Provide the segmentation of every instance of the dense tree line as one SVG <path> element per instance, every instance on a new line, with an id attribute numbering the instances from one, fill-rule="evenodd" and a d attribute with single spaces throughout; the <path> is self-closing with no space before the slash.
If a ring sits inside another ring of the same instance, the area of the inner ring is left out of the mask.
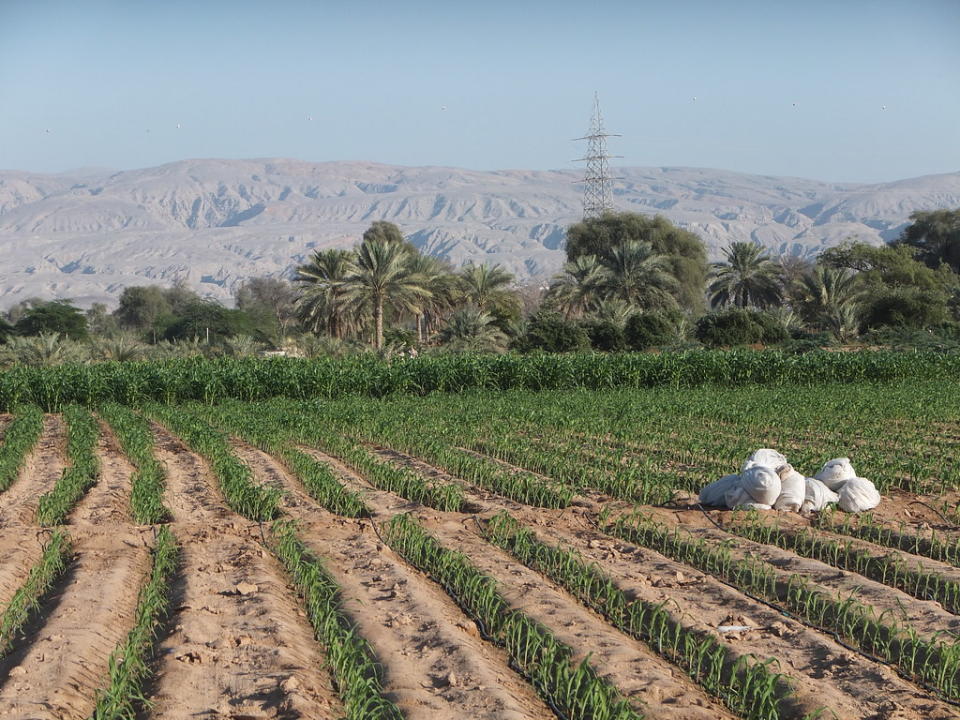
<path id="1" fill-rule="evenodd" d="M 0 317 L 0 363 L 114 359 L 191 354 L 245 354 L 269 350 L 304 355 L 351 352 L 368 348 L 387 354 L 436 348 L 448 351 L 619 350 L 672 347 L 794 343 L 798 348 L 850 343 L 929 342 L 960 346 L 960 209 L 913 213 L 910 224 L 895 242 L 878 247 L 853 241 L 825 251 L 814 261 L 772 256 L 755 242 L 735 242 L 723 251 L 723 261 L 710 264 L 700 237 L 661 218 L 618 212 L 577 223 L 568 228 L 565 265 L 544 292 L 516 286 L 514 277 L 499 266 L 471 264 L 457 270 L 443 260 L 423 254 L 391 222 L 375 221 L 355 248 L 316 250 L 290 279 L 255 277 L 235 290 L 235 308 L 204 298 L 184 285 L 127 287 L 112 312 L 100 303 L 85 311 L 65 300 L 21 302 Z"/>

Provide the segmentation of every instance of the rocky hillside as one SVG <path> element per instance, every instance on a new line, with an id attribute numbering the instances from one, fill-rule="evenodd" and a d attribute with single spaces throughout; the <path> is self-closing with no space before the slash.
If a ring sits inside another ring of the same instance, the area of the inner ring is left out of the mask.
<path id="1" fill-rule="evenodd" d="M 30 296 L 75 298 L 81 304 L 114 299 L 125 285 L 185 281 L 207 295 L 227 300 L 236 284 L 253 275 L 285 274 L 317 248 L 351 246 L 374 219 L 394 221 L 419 246 L 458 265 L 469 261 L 504 264 L 522 280 L 544 281 L 561 266 L 564 228 L 580 216 L 582 195 L 575 171 L 479 171 L 434 167 L 411 168 L 364 163 L 315 163 L 275 159 L 271 160 L 189 160 L 151 168 L 121 172 L 93 171 L 54 176 L 0 170 L 0 308 Z M 831 183 L 702 169 L 668 168 L 617 168 L 616 208 L 664 216 L 703 237 L 714 259 L 731 240 L 755 240 L 775 252 L 806 256 L 851 237 L 874 242 L 895 238 L 913 210 L 960 206 L 960 172 L 874 185 Z"/>

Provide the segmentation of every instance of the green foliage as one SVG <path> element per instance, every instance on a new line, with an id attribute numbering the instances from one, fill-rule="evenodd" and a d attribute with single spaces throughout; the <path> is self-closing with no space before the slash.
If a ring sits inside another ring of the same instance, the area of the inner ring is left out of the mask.
<path id="1" fill-rule="evenodd" d="M 782 288 L 779 268 L 760 245 L 750 242 L 734 242 L 724 250 L 725 261 L 714 264 L 713 279 L 708 290 L 712 306 L 719 307 L 730 305 L 742 308 L 754 307 L 763 308 L 777 304 L 782 298 Z"/>
<path id="2" fill-rule="evenodd" d="M 918 251 L 918 258 L 932 268 L 937 268 L 943 263 L 955 273 L 960 273 L 960 209 L 952 210 L 943 209 L 932 211 L 917 211 L 911 214 L 912 224 L 906 228 L 896 243 L 915 247 Z"/>
<path id="3" fill-rule="evenodd" d="M 3 440 L 0 446 L 0 492 L 6 491 L 17 478 L 27 456 L 37 442 L 42 432 L 43 420 L 43 412 L 36 406 L 27 405 L 16 408 L 14 417 L 3 433 Z"/>
<path id="4" fill-rule="evenodd" d="M 949 317 L 943 294 L 935 290 L 923 289 L 915 287 L 901 287 L 877 292 L 865 300 L 862 315 L 863 325 L 869 329 L 888 327 L 907 329 L 923 329 L 941 325 L 948 321 Z"/>
<path id="5" fill-rule="evenodd" d="M 152 554 L 152 568 L 147 582 L 140 590 L 134 625 L 123 642 L 114 650 L 109 659 L 109 685 L 97 691 L 95 708 L 89 720 L 135 720 L 148 705 L 145 695 L 145 686 L 154 675 L 150 662 L 161 625 L 170 612 L 172 579 L 178 565 L 179 547 L 174 534 L 165 526 L 158 531 Z"/>
<path id="6" fill-rule="evenodd" d="M 666 346 L 674 343 L 679 339 L 677 329 L 673 319 L 664 313 L 647 312 L 633 314 L 627 321 L 625 331 L 625 339 L 631 350 L 641 351 L 654 347 Z"/>
<path id="7" fill-rule="evenodd" d="M 623 699 L 615 688 L 597 675 L 586 661 L 576 666 L 572 660 L 572 650 L 554 637 L 549 630 L 519 611 L 511 608 L 497 590 L 495 581 L 472 565 L 466 555 L 446 549 L 408 515 L 397 515 L 386 525 L 385 538 L 392 548 L 429 575 L 479 624 L 486 638 L 505 649 L 518 671 L 528 678 L 538 693 L 569 720 L 639 720 L 642 716 Z"/>
<path id="8" fill-rule="evenodd" d="M 69 565 L 72 546 L 69 536 L 62 530 L 55 530 L 51 534 L 38 563 L 31 568 L 26 580 L 17 590 L 0 615 L 0 657 L 4 657 L 12 650 L 15 637 L 40 608 L 44 598 L 50 591 L 58 578 L 63 575 Z"/>
<path id="9" fill-rule="evenodd" d="M 568 261 L 575 261 L 583 256 L 594 255 L 602 262 L 609 258 L 613 249 L 629 241 L 648 242 L 656 254 L 664 256 L 668 272 L 677 282 L 671 293 L 681 308 L 697 313 L 703 309 L 703 290 L 709 268 L 702 240 L 695 234 L 678 228 L 662 216 L 649 217 L 635 213 L 607 213 L 603 217 L 586 219 L 569 227 L 567 231 L 566 253 Z"/>
<path id="10" fill-rule="evenodd" d="M 62 335 L 72 340 L 83 340 L 88 337 L 87 320 L 85 314 L 66 300 L 57 300 L 49 302 L 39 303 L 28 309 L 22 317 L 16 322 L 15 329 L 17 334 L 24 336 L 34 336 L 44 334 L 57 334 Z"/>
<path id="11" fill-rule="evenodd" d="M 115 403 L 109 403 L 101 407 L 100 414 L 111 427 L 116 435 L 125 453 L 136 468 L 131 478 L 131 510 L 134 520 L 141 524 L 153 524 L 167 522 L 171 515 L 163 503 L 163 495 L 165 484 L 165 471 L 154 455 L 154 436 L 147 421 L 141 416 L 128 408 Z"/>
<path id="12" fill-rule="evenodd" d="M 706 345 L 716 347 L 761 343 L 766 344 L 775 344 L 786 340 L 788 335 L 785 329 L 770 315 L 761 311 L 741 308 L 731 308 L 709 313 L 700 318 L 696 324 L 695 335 L 698 340 Z"/>
<path id="13" fill-rule="evenodd" d="M 471 306 L 466 306 L 455 311 L 441 329 L 439 335 L 440 339 L 449 349 L 464 352 L 503 352 L 508 342 L 506 335 L 500 330 L 491 314 Z"/>
<path id="14" fill-rule="evenodd" d="M 589 337 L 590 343 L 593 349 L 605 352 L 621 352 L 628 349 L 624 326 L 611 320 L 595 319 L 590 318 L 581 322 L 581 326 L 585 329 Z"/>
<path id="15" fill-rule="evenodd" d="M 385 698 L 377 661 L 367 642 L 357 632 L 343 612 L 336 583 L 317 558 L 305 546 L 290 522 L 277 520 L 272 527 L 271 548 L 290 576 L 304 600 L 308 616 L 318 640 L 323 643 L 336 687 L 345 707 L 347 720 L 403 720 L 403 715 L 394 703 Z"/>
<path id="16" fill-rule="evenodd" d="M 53 489 L 40 497 L 36 515 L 38 524 L 45 526 L 62 525 L 75 505 L 97 482 L 100 472 L 100 463 L 95 451 L 100 432 L 100 428 L 92 414 L 85 408 L 75 405 L 64 407 L 63 412 L 67 425 L 67 452 L 70 463 L 56 483 Z"/>
<path id="17" fill-rule="evenodd" d="M 9 337 L 15 334 L 15 327 L 4 318 L 0 316 L 0 344 L 6 343 Z"/>
<path id="18" fill-rule="evenodd" d="M 270 329 L 256 327 L 253 319 L 241 310 L 228 309 L 213 301 L 197 301 L 186 305 L 178 316 L 171 317 L 163 332 L 163 338 L 169 341 L 178 340 L 187 340 L 195 338 L 215 342 L 238 335 L 253 335 Z"/>
<path id="19" fill-rule="evenodd" d="M 583 327 L 555 312 L 541 310 L 535 314 L 528 320 L 526 332 L 516 343 L 517 349 L 526 352 L 534 350 L 557 353 L 570 352 L 584 350 L 590 348 L 590 339 Z"/>

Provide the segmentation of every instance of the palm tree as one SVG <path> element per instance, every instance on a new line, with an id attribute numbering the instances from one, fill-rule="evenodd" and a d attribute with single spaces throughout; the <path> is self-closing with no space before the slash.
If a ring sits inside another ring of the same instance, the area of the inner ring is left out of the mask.
<path id="1" fill-rule="evenodd" d="M 855 335 L 857 324 L 856 319 L 861 293 L 856 274 L 846 269 L 839 269 L 818 265 L 808 274 L 803 277 L 799 290 L 801 310 L 808 322 L 833 333 L 842 343 Z"/>
<path id="2" fill-rule="evenodd" d="M 323 329 L 334 338 L 342 338 L 348 325 L 349 304 L 346 295 L 345 283 L 347 276 L 355 269 L 355 256 L 353 252 L 335 249 L 314 252 L 309 262 L 298 267 L 296 271 L 296 281 L 302 286 L 297 303 L 301 318 L 310 324 L 314 332 Z"/>
<path id="3" fill-rule="evenodd" d="M 497 264 L 490 266 L 484 264 L 476 265 L 471 263 L 462 269 L 460 276 L 462 280 L 463 291 L 466 299 L 482 311 L 498 311 L 506 313 L 518 311 L 519 303 L 514 293 L 507 288 L 514 280 L 514 276 Z"/>
<path id="4" fill-rule="evenodd" d="M 430 296 L 421 298 L 420 311 L 416 314 L 417 344 L 422 344 L 427 334 L 428 326 L 440 316 L 454 307 L 460 298 L 459 277 L 454 275 L 449 265 L 438 258 L 417 252 L 408 256 L 407 266 L 410 273 L 422 276 L 426 287 L 430 292 Z"/>
<path id="5" fill-rule="evenodd" d="M 668 259 L 663 255 L 656 253 L 649 242 L 629 240 L 613 247 L 608 256 L 601 260 L 602 270 L 597 281 L 603 297 L 620 299 L 637 308 L 644 309 L 660 307 L 672 307 L 676 305 L 676 301 L 672 294 L 679 284 L 671 272 Z"/>
<path id="6" fill-rule="evenodd" d="M 449 349 L 488 352 L 502 352 L 506 347 L 508 340 L 507 336 L 495 325 L 493 317 L 488 313 L 472 306 L 465 306 L 454 312 L 440 332 L 440 339 L 451 348 Z"/>
<path id="7" fill-rule="evenodd" d="M 782 290 L 779 271 L 776 264 L 759 245 L 747 242 L 733 242 L 724 252 L 725 262 L 714 264 L 713 281 L 709 287 L 711 305 L 715 307 L 731 304 L 741 307 L 751 306 L 761 308 L 778 303 L 782 297 Z"/>
<path id="8" fill-rule="evenodd" d="M 383 346 L 383 319 L 384 307 L 388 302 L 396 311 L 416 313 L 421 312 L 422 301 L 432 296 L 425 277 L 410 271 L 408 253 L 402 244 L 377 240 L 364 240 L 358 248 L 355 266 L 347 273 L 343 284 L 344 296 L 355 308 L 372 310 L 374 325 L 374 347 L 380 351 Z"/>
<path id="9" fill-rule="evenodd" d="M 555 276 L 547 292 L 547 299 L 553 302 L 567 319 L 586 313 L 593 309 L 599 300 L 602 271 L 602 267 L 595 255 L 581 255 L 574 260 L 565 264 L 560 275 Z"/>

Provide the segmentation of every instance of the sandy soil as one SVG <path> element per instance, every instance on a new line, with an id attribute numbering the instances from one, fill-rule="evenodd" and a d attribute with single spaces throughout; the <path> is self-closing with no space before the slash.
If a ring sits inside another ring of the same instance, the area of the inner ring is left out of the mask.
<path id="1" fill-rule="evenodd" d="M 53 488 L 66 466 L 66 427 L 61 417 L 56 415 L 47 415 L 44 420 L 42 434 L 36 446 L 27 457 L 18 478 L 6 492 L 0 494 L 0 528 L 16 525 L 34 525 L 36 511 L 40 496 Z"/>
<path id="2" fill-rule="evenodd" d="M 151 698 L 156 718 L 338 718 L 343 713 L 312 630 L 280 568 L 261 544 L 260 527 L 231 513 L 220 498 L 207 465 L 161 428 L 155 425 L 160 457 L 167 470 L 167 490 L 165 499 L 174 516 L 173 528 L 183 547 L 177 606 L 171 621 L 173 631 L 160 643 L 156 686 Z"/>
<path id="3" fill-rule="evenodd" d="M 98 481 L 78 503 L 69 518 L 70 524 L 87 524 L 99 527 L 114 527 L 131 523 L 130 508 L 131 477 L 134 471 L 134 467 L 121 452 L 117 439 L 107 425 L 100 420 L 100 435 L 97 447 L 97 454 L 100 460 L 100 475 Z"/>

